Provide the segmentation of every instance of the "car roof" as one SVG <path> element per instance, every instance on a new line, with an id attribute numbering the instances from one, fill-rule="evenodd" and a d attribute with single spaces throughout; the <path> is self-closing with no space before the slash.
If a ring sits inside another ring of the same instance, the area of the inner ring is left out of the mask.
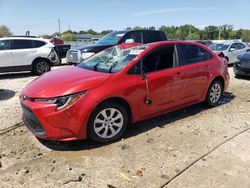
<path id="1" fill-rule="evenodd" d="M 235 40 L 231 41 L 226 41 L 214 42 L 215 45 L 218 44 L 230 45 L 234 43 L 240 43 L 245 44 L 243 42 Z"/>
<path id="2" fill-rule="evenodd" d="M 28 37 L 2 37 L 4 38 L 0 38 L 0 40 L 16 40 L 14 39 L 21 40 L 33 40 L 42 41 L 48 43 L 48 40 L 42 38 Z"/>
<path id="3" fill-rule="evenodd" d="M 174 40 L 170 40 L 166 41 L 163 41 L 155 42 L 147 44 L 145 45 L 153 46 L 151 47 L 158 46 L 166 44 L 190 44 L 207 48 L 207 47 L 197 42 L 192 41 L 188 41 Z"/>

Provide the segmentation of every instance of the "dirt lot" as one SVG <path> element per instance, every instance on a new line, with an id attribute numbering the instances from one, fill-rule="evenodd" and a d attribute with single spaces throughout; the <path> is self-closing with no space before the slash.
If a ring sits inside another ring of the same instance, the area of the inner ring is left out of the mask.
<path id="1" fill-rule="evenodd" d="M 29 74 L 20 74 L 0 76 L 0 187 L 103 187 L 193 187 L 250 187 L 250 83 L 250 79 L 235 79 L 230 67 L 231 81 L 228 90 L 220 101 L 220 106 L 208 110 L 202 103 L 184 109 L 142 122 L 130 127 L 121 141 L 106 145 L 98 145 L 90 141 L 82 141 L 66 143 L 62 145 L 57 144 L 57 149 L 63 149 L 63 151 L 50 149 L 41 144 L 21 123 L 21 111 L 18 96 L 22 88 L 35 77 Z"/>

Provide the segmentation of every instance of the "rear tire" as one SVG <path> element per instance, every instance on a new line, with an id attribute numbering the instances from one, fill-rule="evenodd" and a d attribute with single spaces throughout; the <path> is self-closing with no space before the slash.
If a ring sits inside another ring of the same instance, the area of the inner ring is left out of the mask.
<path id="1" fill-rule="evenodd" d="M 208 91 L 207 92 L 206 99 L 206 103 L 209 107 L 213 107 L 218 105 L 218 102 L 223 92 L 223 88 L 222 83 L 218 80 L 214 80 L 216 81 L 213 81 L 209 87 Z"/>
<path id="2" fill-rule="evenodd" d="M 88 136 L 93 140 L 100 143 L 105 143 L 114 141 L 118 139 L 122 136 L 126 129 L 128 124 L 128 114 L 125 108 L 121 105 L 117 103 L 111 102 L 105 102 L 96 108 L 93 112 L 90 118 L 88 126 Z"/>
<path id="3" fill-rule="evenodd" d="M 46 72 L 50 71 L 51 69 L 51 65 L 49 61 L 45 59 L 40 59 L 38 60 L 33 64 L 33 68 L 32 72 L 34 72 L 34 74 L 39 75 L 41 75 L 45 73 Z"/>

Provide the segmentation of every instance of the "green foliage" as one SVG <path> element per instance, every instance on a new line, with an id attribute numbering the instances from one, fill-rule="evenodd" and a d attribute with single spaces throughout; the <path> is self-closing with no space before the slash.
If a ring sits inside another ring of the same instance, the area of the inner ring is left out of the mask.
<path id="1" fill-rule="evenodd" d="M 221 29 L 222 33 L 221 31 L 222 35 L 222 38 L 227 40 L 230 39 L 230 32 L 234 31 L 233 30 L 233 26 L 231 25 L 226 24 L 222 26 L 222 31 Z"/>
<path id="2" fill-rule="evenodd" d="M 162 31 L 166 34 L 167 38 L 171 40 L 218 40 L 219 38 L 223 40 L 223 39 L 227 40 L 228 39 L 241 39 L 246 42 L 250 42 L 250 30 L 242 30 L 244 29 L 234 30 L 234 29 L 233 25 L 227 24 L 217 27 L 219 26 L 210 25 L 206 27 L 203 29 L 198 29 L 198 28 L 194 26 L 189 24 L 184 24 L 186 25 L 178 26 L 166 26 L 164 25 L 159 28 L 153 27 L 155 26 L 145 27 L 137 26 L 131 27 L 127 27 L 126 30 L 141 30 L 143 29 L 154 30 L 158 29 Z M 81 30 L 78 32 L 69 30 L 64 32 L 60 34 L 60 33 L 56 32 L 51 35 L 54 37 L 60 37 L 64 40 L 69 41 L 75 41 L 76 39 L 76 34 L 84 34 L 101 35 L 105 35 L 113 31 L 108 29 L 100 32 L 94 31 L 93 29 L 90 29 L 86 30 Z M 0 37 L 8 36 L 12 35 L 8 27 L 4 25 L 0 25 Z"/>
<path id="3" fill-rule="evenodd" d="M 175 34 L 177 30 L 178 27 L 172 26 L 161 26 L 159 29 L 159 30 L 164 32 L 168 39 L 176 39 L 176 34 Z"/>
<path id="4" fill-rule="evenodd" d="M 242 33 L 242 40 L 245 42 L 250 42 L 250 30 L 243 30 Z"/>
<path id="5" fill-rule="evenodd" d="M 207 34 L 207 38 L 210 40 L 217 40 L 219 35 L 219 27 L 211 25 L 210 25 L 206 27 L 205 26 L 205 31 Z"/>
<path id="6" fill-rule="evenodd" d="M 4 25 L 0 25 L 0 37 L 5 37 L 13 35 L 12 34 L 9 28 L 8 27 Z"/>
<path id="7" fill-rule="evenodd" d="M 199 33 L 193 32 L 195 33 L 189 33 L 187 37 L 186 36 L 186 40 L 199 40 L 200 38 L 200 37 Z"/>
<path id="8" fill-rule="evenodd" d="M 141 30 L 145 28 L 138 26 L 136 26 L 131 29 L 133 30 Z"/>
<path id="9" fill-rule="evenodd" d="M 61 34 L 61 38 L 65 41 L 76 41 L 76 37 L 75 32 L 74 32 L 70 30 L 66 31 Z"/>
<path id="10" fill-rule="evenodd" d="M 105 35 L 109 33 L 113 32 L 113 30 L 104 30 L 98 34 L 103 35 Z"/>
<path id="11" fill-rule="evenodd" d="M 241 39 L 243 34 L 243 29 L 240 29 L 236 31 L 235 36 L 236 39 Z"/>

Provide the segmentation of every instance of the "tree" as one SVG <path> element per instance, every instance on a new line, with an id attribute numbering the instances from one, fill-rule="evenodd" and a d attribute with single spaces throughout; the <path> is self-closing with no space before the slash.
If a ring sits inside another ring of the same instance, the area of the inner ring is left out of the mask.
<path id="1" fill-rule="evenodd" d="M 130 27 L 128 27 L 124 30 L 132 30 L 132 28 Z"/>
<path id="2" fill-rule="evenodd" d="M 230 25 L 226 24 L 222 26 L 222 38 L 226 40 L 228 40 L 230 37 L 230 32 L 234 31 L 233 30 L 233 25 Z"/>
<path id="3" fill-rule="evenodd" d="M 178 28 L 175 33 L 176 39 L 179 40 L 185 40 L 181 37 L 183 36 L 182 31 L 180 28 Z"/>
<path id="4" fill-rule="evenodd" d="M 241 39 L 243 34 L 243 29 L 240 29 L 236 31 L 235 38 L 237 39 Z"/>
<path id="5" fill-rule="evenodd" d="M 87 34 L 87 31 L 83 30 L 81 30 L 80 29 L 79 34 Z"/>
<path id="6" fill-rule="evenodd" d="M 207 30 L 201 30 L 199 31 L 200 39 L 204 40 L 208 40 L 208 35 L 206 31 Z"/>
<path id="7" fill-rule="evenodd" d="M 131 29 L 133 30 L 141 30 L 145 28 L 138 26 L 136 26 Z"/>
<path id="8" fill-rule="evenodd" d="M 89 34 L 96 35 L 99 34 L 95 31 L 91 29 L 88 29 L 87 32 Z"/>
<path id="9" fill-rule="evenodd" d="M 12 34 L 10 30 L 7 26 L 3 25 L 0 25 L 0 37 L 2 37 L 11 36 Z"/>
<path id="10" fill-rule="evenodd" d="M 76 41 L 76 36 L 74 32 L 70 30 L 63 32 L 61 36 L 62 39 L 66 41 Z"/>
<path id="11" fill-rule="evenodd" d="M 161 26 L 159 29 L 159 30 L 164 32 L 168 39 L 176 39 L 177 37 L 176 36 L 176 32 L 178 28 L 179 27 L 172 26 L 168 27 L 170 26 Z"/>
<path id="12" fill-rule="evenodd" d="M 250 30 L 243 30 L 242 33 L 242 40 L 245 42 L 250 42 Z"/>
<path id="13" fill-rule="evenodd" d="M 113 32 L 113 30 L 104 30 L 99 33 L 101 35 L 105 35 L 109 33 Z"/>
<path id="14" fill-rule="evenodd" d="M 199 33 L 193 32 L 195 33 L 189 33 L 187 37 L 186 36 L 186 40 L 199 40 L 200 38 L 200 37 Z"/>
<path id="15" fill-rule="evenodd" d="M 219 28 L 216 26 L 210 25 L 206 27 L 205 28 L 206 33 L 207 31 L 207 36 L 209 40 L 213 40 L 218 39 L 219 32 Z"/>

